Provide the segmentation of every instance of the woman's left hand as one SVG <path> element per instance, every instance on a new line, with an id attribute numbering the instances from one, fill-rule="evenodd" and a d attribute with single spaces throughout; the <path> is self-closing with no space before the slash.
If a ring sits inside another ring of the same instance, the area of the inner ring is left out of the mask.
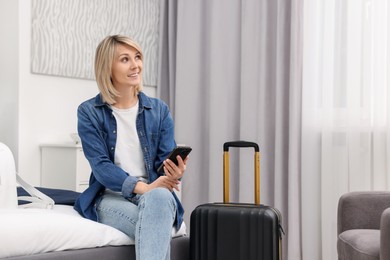
<path id="1" fill-rule="evenodd" d="M 177 157 L 178 165 L 176 165 L 170 159 L 166 159 L 163 163 L 164 165 L 164 174 L 170 178 L 177 180 L 182 178 L 186 169 L 186 164 L 188 160 L 189 157 L 187 156 L 183 162 L 182 158 L 178 155 Z"/>

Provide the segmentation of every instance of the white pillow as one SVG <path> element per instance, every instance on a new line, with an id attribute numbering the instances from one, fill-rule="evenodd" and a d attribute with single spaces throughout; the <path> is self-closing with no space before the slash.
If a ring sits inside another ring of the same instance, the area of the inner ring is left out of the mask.
<path id="1" fill-rule="evenodd" d="M 86 219 L 80 216 L 71 206 L 55 205 L 53 210 L 39 209 L 0 209 L 0 258 L 25 255 L 36 254 L 54 251 L 60 251 L 72 249 L 91 248 L 109 245 L 113 246 L 134 244 L 134 241 L 126 235 L 115 228 Z M 177 233 L 174 228 L 171 235 L 175 236 L 186 235 L 186 228 L 183 222 L 182 228 Z"/>

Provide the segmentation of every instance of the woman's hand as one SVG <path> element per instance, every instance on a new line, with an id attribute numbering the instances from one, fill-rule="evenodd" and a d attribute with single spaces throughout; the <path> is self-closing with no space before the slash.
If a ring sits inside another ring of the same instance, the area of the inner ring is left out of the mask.
<path id="1" fill-rule="evenodd" d="M 179 187 L 180 181 L 175 179 L 172 179 L 167 176 L 159 176 L 155 181 L 150 184 L 149 183 L 149 188 L 152 189 L 159 187 L 163 187 L 169 189 L 167 190 L 173 191 L 175 188 L 178 192 L 179 191 Z"/>
<path id="2" fill-rule="evenodd" d="M 137 183 L 134 189 L 134 192 L 138 194 L 143 194 L 155 188 L 161 187 L 166 188 L 172 192 L 175 188 L 178 192 L 179 191 L 179 187 L 180 181 L 175 179 L 170 178 L 167 176 L 160 176 L 153 182 L 149 184 L 147 184 L 143 182 L 137 182 Z"/>
<path id="3" fill-rule="evenodd" d="M 176 158 L 178 162 L 178 165 L 177 165 L 169 159 L 167 159 L 163 162 L 164 166 L 164 171 L 165 175 L 174 180 L 178 180 L 182 178 L 186 169 L 186 164 L 188 160 L 189 157 L 187 156 L 184 161 L 182 160 L 181 156 L 178 155 Z"/>
<path id="4" fill-rule="evenodd" d="M 153 189 L 158 187 L 162 187 L 166 188 L 171 191 L 175 190 L 179 191 L 180 180 L 183 176 L 186 169 L 186 164 L 188 160 L 188 155 L 184 160 L 179 156 L 177 156 L 178 164 L 179 165 L 175 165 L 172 161 L 168 159 L 164 161 L 164 168 L 165 176 L 161 176 L 157 178 L 153 183 L 147 184 L 142 182 L 138 182 L 134 188 L 134 192 L 138 194 L 143 194 Z"/>

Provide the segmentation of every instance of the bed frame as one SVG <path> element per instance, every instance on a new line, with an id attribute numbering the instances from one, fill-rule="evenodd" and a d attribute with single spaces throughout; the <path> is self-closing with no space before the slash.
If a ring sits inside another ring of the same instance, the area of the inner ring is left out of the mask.
<path id="1" fill-rule="evenodd" d="M 64 251 L 60 251 L 40 254 L 16 257 L 6 258 L 8 260 L 47 260 L 51 259 L 62 260 L 88 260 L 92 259 L 97 260 L 136 260 L 135 255 L 135 248 L 133 244 L 128 246 L 111 246 L 105 247 L 84 249 Z M 172 239 L 171 244 L 171 260 L 189 260 L 189 237 L 177 237 Z"/>

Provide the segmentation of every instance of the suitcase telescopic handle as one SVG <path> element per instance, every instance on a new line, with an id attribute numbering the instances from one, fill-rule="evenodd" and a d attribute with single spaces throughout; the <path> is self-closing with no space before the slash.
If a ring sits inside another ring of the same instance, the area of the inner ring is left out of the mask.
<path id="1" fill-rule="evenodd" d="M 223 180 L 224 184 L 223 187 L 224 203 L 229 203 L 230 174 L 229 171 L 229 147 L 246 148 L 253 147 L 255 151 L 254 158 L 254 196 L 255 204 L 260 205 L 260 156 L 259 147 L 257 143 L 244 141 L 233 141 L 224 143 L 223 147 L 224 151 L 223 162 Z"/>
<path id="2" fill-rule="evenodd" d="M 244 141 L 232 141 L 230 142 L 225 142 L 223 146 L 224 151 L 227 152 L 229 149 L 229 147 L 248 148 L 253 147 L 255 150 L 255 152 L 259 152 L 259 147 L 257 143 Z"/>

